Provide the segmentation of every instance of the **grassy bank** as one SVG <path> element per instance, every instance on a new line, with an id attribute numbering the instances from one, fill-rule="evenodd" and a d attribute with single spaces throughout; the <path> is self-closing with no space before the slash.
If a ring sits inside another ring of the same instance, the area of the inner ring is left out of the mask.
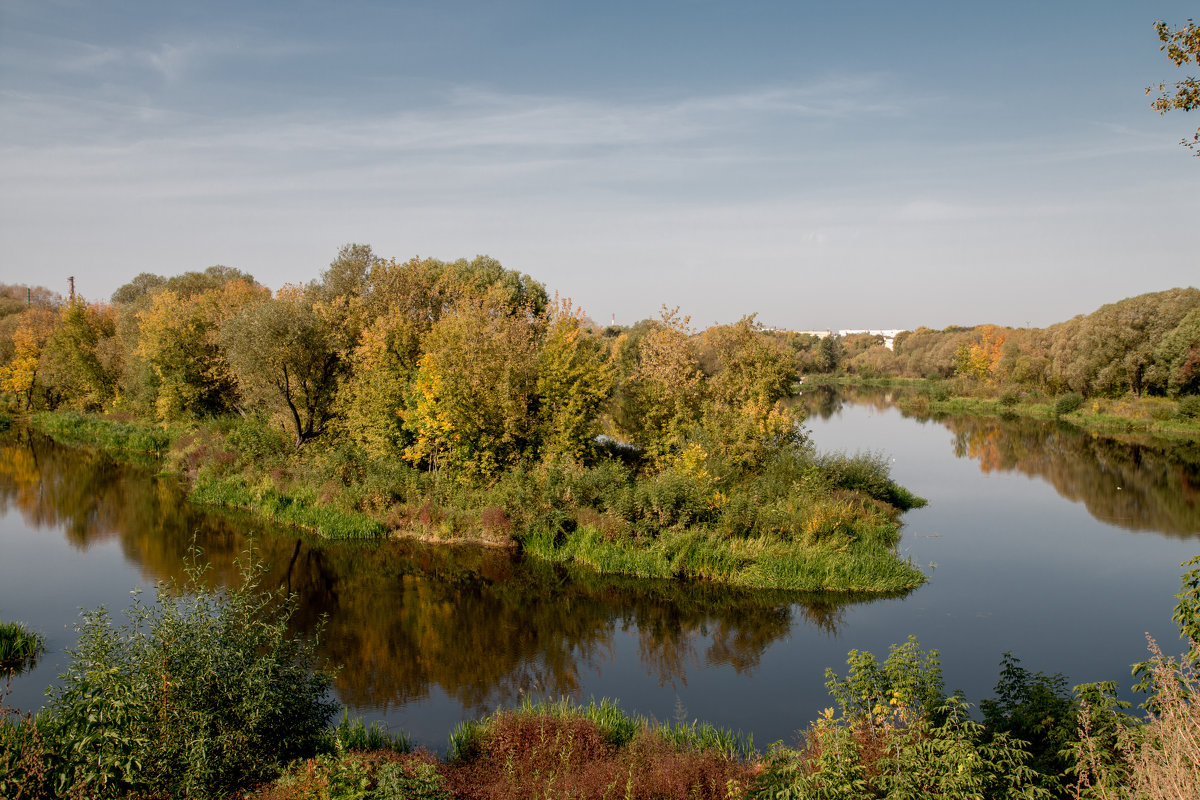
<path id="1" fill-rule="evenodd" d="M 822 386 L 897 387 L 906 390 L 894 400 L 900 409 L 917 414 L 971 414 L 987 416 L 1013 415 L 1046 420 L 1065 420 L 1081 428 L 1101 432 L 1141 432 L 1167 436 L 1200 437 L 1200 405 L 1195 398 L 1137 397 L 1131 395 L 1117 398 L 1087 397 L 1071 394 L 1050 397 L 1031 392 L 1006 391 L 957 380 L 936 380 L 901 378 L 869 378 L 853 376 L 805 376 L 803 387 Z"/>
<path id="2" fill-rule="evenodd" d="M 698 447 L 661 472 L 646 475 L 614 458 L 587 465 L 565 460 L 511 469 L 487 484 L 473 484 L 416 469 L 400 461 L 373 459 L 334 441 L 319 440 L 299 449 L 280 431 L 253 420 L 220 418 L 185 430 L 78 414 L 37 414 L 30 423 L 63 443 L 95 445 L 122 457 L 138 454 L 160 457 L 160 467 L 185 477 L 192 501 L 248 510 L 259 516 L 335 538 L 413 537 L 436 542 L 470 542 L 521 549 L 533 556 L 609 574 L 649 578 L 695 579 L 757 589 L 894 593 L 912 589 L 926 580 L 920 571 L 894 554 L 900 535 L 899 513 L 924 502 L 890 480 L 882 456 L 820 455 L 806 448 L 778 452 L 759 474 L 724 480 L 708 471 Z"/>

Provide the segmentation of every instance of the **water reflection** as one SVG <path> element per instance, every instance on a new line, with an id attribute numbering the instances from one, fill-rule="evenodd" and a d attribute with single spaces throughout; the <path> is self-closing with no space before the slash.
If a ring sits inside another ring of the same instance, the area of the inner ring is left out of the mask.
<path id="1" fill-rule="evenodd" d="M 951 430 L 954 455 L 976 461 L 984 473 L 1016 472 L 1045 481 L 1066 499 L 1083 504 L 1095 519 L 1132 531 L 1153 531 L 1175 537 L 1190 538 L 1200 534 L 1200 442 L 1130 434 L 1102 434 L 1085 431 L 1069 424 L 1011 416 L 1007 418 L 923 413 L 918 404 L 901 408 L 903 417 L 936 422 Z M 817 387 L 806 392 L 803 398 L 808 413 L 826 420 L 841 411 L 844 403 L 869 406 L 879 411 L 892 406 L 904 390 L 869 387 Z"/>
<path id="2" fill-rule="evenodd" d="M 686 686 L 690 670 L 726 666 L 743 675 L 755 671 L 766 648 L 788 635 L 794 625 L 806 625 L 832 635 L 838 632 L 844 610 L 856 598 L 734 591 L 713 586 L 611 579 L 481 548 L 424 546 L 411 542 L 332 543 L 265 526 L 243 515 L 211 512 L 187 505 L 178 484 L 139 468 L 116 464 L 100 453 L 60 447 L 38 434 L 15 432 L 0 438 L 0 512 L 19 511 L 29 529 L 60 529 L 75 550 L 117 540 L 124 555 L 149 580 L 183 580 L 186 555 L 194 542 L 202 551 L 211 578 L 223 586 L 238 578 L 235 560 L 251 549 L 268 566 L 267 583 L 298 595 L 297 630 L 311 632 L 326 618 L 322 652 L 332 664 L 341 665 L 334 685 L 343 702 L 353 707 L 392 708 L 428 697 L 435 686 L 469 712 L 478 713 L 528 692 L 559 695 L 580 692 L 588 674 L 610 659 L 615 631 L 633 632 L 644 672 L 661 686 Z M 61 628 L 64 620 L 29 620 L 30 624 Z M 53 564 L 30 564 L 29 569 L 47 569 L 46 581 L 53 581 Z"/>

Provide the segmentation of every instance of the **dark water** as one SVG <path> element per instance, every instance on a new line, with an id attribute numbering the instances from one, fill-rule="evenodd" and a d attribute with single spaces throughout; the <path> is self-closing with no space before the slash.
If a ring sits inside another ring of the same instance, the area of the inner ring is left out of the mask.
<path id="1" fill-rule="evenodd" d="M 1073 683 L 1114 678 L 1128 684 L 1129 664 L 1143 656 L 1147 630 L 1173 651 L 1179 649 L 1170 617 L 1183 560 L 1200 552 L 1200 458 L 1196 444 L 1174 446 L 1098 437 L 1065 427 L 1022 421 L 904 418 L 879 392 L 847 397 L 825 393 L 809 396 L 811 435 L 820 448 L 888 452 L 897 480 L 930 500 L 930 506 L 908 513 L 901 550 L 927 569 L 931 582 L 906 597 L 870 600 L 731 592 L 713 587 L 603 579 L 476 548 L 431 548 L 413 544 L 341 545 L 313 540 L 246 519 L 187 506 L 173 482 L 20 432 L 0 438 L 0 619 L 24 621 L 47 636 L 49 650 L 32 672 L 15 679 L 9 704 L 33 709 L 64 665 L 80 606 L 125 607 L 131 588 L 182 577 L 183 558 L 195 540 L 219 581 L 233 578 L 233 559 L 251 545 L 270 566 L 268 582 L 299 594 L 298 628 L 308 631 L 327 614 L 324 654 L 340 668 L 335 689 L 342 702 L 369 718 L 380 718 L 438 749 L 455 723 L 531 694 L 618 698 L 626 709 L 668 720 L 684 715 L 753 733 L 759 745 L 793 736 L 830 702 L 823 687 L 825 666 L 842 667 L 849 648 L 881 652 L 910 634 L 941 651 L 947 683 L 976 701 L 991 692 L 1002 652 L 1013 651 L 1030 669 L 1065 672 Z"/>

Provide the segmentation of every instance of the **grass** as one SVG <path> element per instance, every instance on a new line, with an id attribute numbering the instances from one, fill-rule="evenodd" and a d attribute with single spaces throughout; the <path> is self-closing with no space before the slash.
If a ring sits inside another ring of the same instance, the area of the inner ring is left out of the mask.
<path id="1" fill-rule="evenodd" d="M 332 731 L 333 747 L 334 751 L 390 751 L 403 754 L 411 753 L 413 749 L 411 738 L 403 731 L 392 734 L 386 724 L 381 725 L 376 723 L 367 726 L 361 718 L 350 719 L 347 711 L 343 710 L 340 722 Z"/>
<path id="2" fill-rule="evenodd" d="M 179 431 L 144 422 L 115 420 L 77 412 L 41 412 L 31 415 L 30 421 L 34 428 L 65 444 L 91 446 L 112 452 L 148 454 L 158 456 L 165 454 L 174 434 Z"/>
<path id="3" fill-rule="evenodd" d="M 189 499 L 197 503 L 244 509 L 262 518 L 311 531 L 332 539 L 374 539 L 384 534 L 384 527 L 379 521 L 364 513 L 347 512 L 321 503 L 310 493 L 292 493 L 281 491 L 266 481 L 250 486 L 240 475 L 221 478 L 201 476 L 190 488 Z"/>
<path id="4" fill-rule="evenodd" d="M 1086 398 L 1075 410 L 1067 410 L 1069 404 L 1059 402 L 1062 398 L 1044 397 L 1037 395 L 1020 395 L 1014 403 L 1012 395 L 1003 394 L 997 397 L 983 396 L 949 395 L 941 399 L 930 392 L 906 394 L 897 400 L 897 406 L 906 412 L 923 414 L 960 413 L 988 416 L 1014 415 L 1047 420 L 1063 420 L 1084 429 L 1100 432 L 1144 432 L 1193 438 L 1200 435 L 1200 419 L 1178 412 L 1180 402 L 1167 398 L 1156 397 Z M 945 387 L 945 382 L 925 382 L 926 386 Z"/>
<path id="5" fill-rule="evenodd" d="M 29 630 L 17 622 L 0 622 L 0 674 L 9 674 L 22 672 L 32 667 L 44 649 L 44 641 L 40 635 Z"/>
<path id="6" fill-rule="evenodd" d="M 824 591 L 890 593 L 912 590 L 927 580 L 911 563 L 898 559 L 888 548 L 868 542 L 857 543 L 841 551 L 765 539 L 720 540 L 696 531 L 671 532 L 644 544 L 611 541 L 595 528 L 584 526 L 571 533 L 559 536 L 546 532 L 535 533 L 521 540 L 524 552 L 552 562 L 580 564 L 601 573 L 626 575 L 646 579 L 701 579 L 749 589 L 781 589 L 791 591 Z"/>

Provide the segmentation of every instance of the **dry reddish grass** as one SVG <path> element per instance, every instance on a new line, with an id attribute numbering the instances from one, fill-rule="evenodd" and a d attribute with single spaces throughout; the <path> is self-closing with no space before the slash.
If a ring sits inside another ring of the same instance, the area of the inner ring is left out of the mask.
<path id="1" fill-rule="evenodd" d="M 1166 658 L 1154 640 L 1150 638 L 1153 690 L 1158 705 L 1146 717 L 1143 725 L 1119 726 L 1115 763 L 1106 763 L 1104 748 L 1092 731 L 1091 712 L 1086 706 L 1081 710 L 1081 744 L 1075 797 L 1106 800 L 1133 797 L 1149 800 L 1195 800 L 1200 794 L 1200 670 L 1200 643 L 1190 642 L 1193 660 Z"/>
<path id="2" fill-rule="evenodd" d="M 750 768 L 717 754 L 680 750 L 646 729 L 621 750 L 606 742 L 596 724 L 581 718 L 555 718 L 547 715 L 505 714 L 493 722 L 482 743 L 481 754 L 467 762 L 447 766 L 443 772 L 455 797 L 473 800 L 504 800 L 508 798 L 527 797 L 580 800 L 663 798 L 724 798 L 744 796 L 740 788 L 749 782 Z"/>

